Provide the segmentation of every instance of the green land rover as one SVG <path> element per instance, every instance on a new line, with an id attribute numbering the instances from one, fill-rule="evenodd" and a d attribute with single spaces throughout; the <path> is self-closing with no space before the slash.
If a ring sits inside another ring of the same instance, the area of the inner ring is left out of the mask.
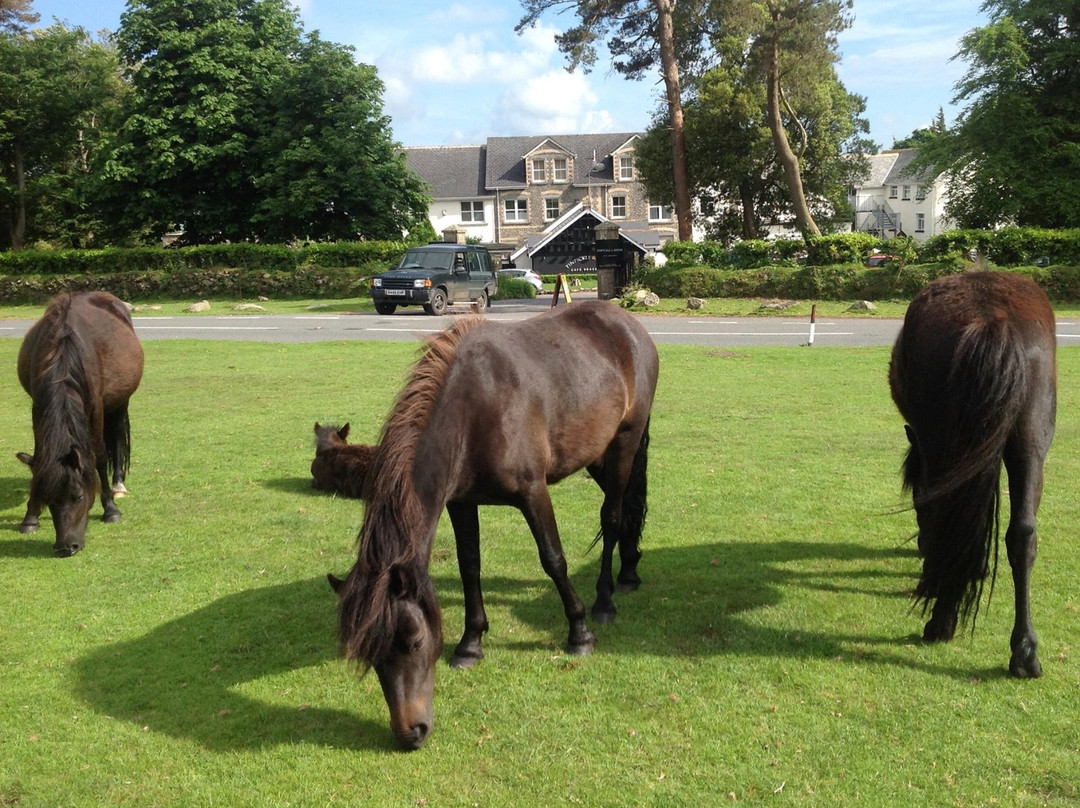
<path id="1" fill-rule="evenodd" d="M 370 293 L 378 314 L 390 315 L 400 306 L 421 305 L 428 315 L 444 315 L 448 306 L 458 302 L 472 302 L 480 308 L 488 307 L 491 295 L 498 289 L 493 261 L 487 249 L 479 245 L 433 242 L 427 245 L 410 248 L 395 268 L 374 277 L 371 282 Z"/>

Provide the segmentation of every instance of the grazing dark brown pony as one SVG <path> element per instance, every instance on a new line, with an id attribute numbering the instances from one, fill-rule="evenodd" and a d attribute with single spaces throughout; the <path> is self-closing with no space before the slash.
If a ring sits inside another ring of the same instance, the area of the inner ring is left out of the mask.
<path id="1" fill-rule="evenodd" d="M 348 423 L 341 427 L 323 426 L 316 422 L 314 426 L 316 441 L 316 454 L 310 468 L 313 488 L 334 492 L 350 498 L 363 498 L 369 469 L 373 460 L 376 447 L 371 445 L 346 443 L 350 428 Z"/>
<path id="2" fill-rule="evenodd" d="M 638 545 L 645 517 L 648 426 L 658 373 L 658 355 L 649 335 L 633 317 L 609 302 L 592 301 L 565 306 L 517 324 L 462 320 L 428 341 L 384 426 L 371 473 L 372 481 L 361 532 L 358 559 L 344 582 L 330 576 L 339 598 L 339 634 L 347 658 L 375 669 L 389 708 L 391 728 L 401 748 L 419 749 L 433 726 L 434 667 L 442 649 L 441 613 L 428 569 L 437 523 L 445 506 L 453 525 L 464 592 L 465 628 L 450 665 L 469 668 L 482 657 L 481 639 L 488 626 L 481 593 L 478 505 L 512 505 L 522 511 L 538 546 L 541 563 L 560 594 L 569 625 L 568 648 L 574 654 L 589 654 L 596 640 L 585 621 L 585 606 L 570 582 L 548 487 L 584 467 L 604 492 L 600 515 L 603 550 L 592 619 L 605 623 L 614 619 L 612 553 L 617 544 L 620 554 L 619 590 L 628 591 L 638 587 Z"/>
<path id="3" fill-rule="evenodd" d="M 906 421 L 910 448 L 903 467 L 904 487 L 911 490 L 919 528 L 918 544 L 924 567 L 915 595 L 932 614 L 923 632 L 926 641 L 949 641 L 959 622 L 976 616 L 992 554 L 996 565 L 1001 464 L 1007 469 L 1011 514 L 1005 540 L 1015 588 L 1015 620 L 1011 638 L 1010 672 L 1016 677 L 1037 677 L 1042 674 L 1030 612 L 1030 575 L 1037 551 L 1036 518 L 1043 487 L 1043 466 L 1055 428 L 1056 400 L 1055 318 L 1046 295 L 1033 281 L 1007 273 L 976 272 L 939 279 L 925 287 L 912 301 L 892 354 L 890 381 L 893 399 Z"/>
<path id="4" fill-rule="evenodd" d="M 127 402 L 140 383 L 143 367 L 143 352 L 125 305 L 106 291 L 61 295 L 52 300 L 41 319 L 32 326 L 22 343 L 17 364 L 19 380 L 32 399 L 32 420 L 35 444 L 33 457 L 22 452 L 16 455 L 32 469 L 29 503 L 20 531 L 27 534 L 39 529 L 38 517 L 43 507 L 49 507 L 56 534 L 54 550 L 59 556 L 70 556 L 83 548 L 88 517 L 99 483 L 105 522 L 117 522 L 122 516 L 113 499 L 126 493 L 124 482 L 130 459 L 130 430 Z"/>

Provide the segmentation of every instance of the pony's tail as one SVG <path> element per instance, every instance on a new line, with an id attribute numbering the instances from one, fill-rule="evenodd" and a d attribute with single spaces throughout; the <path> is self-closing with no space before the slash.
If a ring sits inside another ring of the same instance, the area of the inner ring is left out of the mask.
<path id="1" fill-rule="evenodd" d="M 976 617 L 984 583 L 992 562 L 995 577 L 998 548 L 1000 497 L 1000 470 L 1005 444 L 1023 406 L 1028 377 L 1022 345 L 1010 323 L 1002 318 L 970 325 L 960 339 L 941 398 L 941 445 L 933 448 L 934 455 L 950 461 L 942 476 L 917 493 L 915 508 L 933 503 L 933 524 L 920 525 L 920 550 L 924 557 L 924 569 L 914 596 L 927 608 L 932 599 L 957 604 L 960 622 Z M 926 461 L 913 445 L 906 464 L 905 479 L 910 482 L 917 478 L 917 465 Z"/>

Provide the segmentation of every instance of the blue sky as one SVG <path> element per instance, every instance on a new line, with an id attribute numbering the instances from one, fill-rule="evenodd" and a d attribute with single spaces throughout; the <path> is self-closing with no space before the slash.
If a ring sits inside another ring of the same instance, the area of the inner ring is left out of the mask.
<path id="1" fill-rule="evenodd" d="M 490 136 L 645 130 L 663 96 L 659 75 L 640 82 L 626 82 L 601 61 L 592 73 L 568 73 L 553 36 L 573 22 L 570 16 L 553 14 L 519 37 L 513 30 L 522 13 L 517 0 L 432 1 L 428 0 L 302 0 L 296 4 L 306 30 L 318 30 L 322 39 L 352 46 L 359 61 L 375 65 L 386 86 L 384 100 L 396 140 L 408 146 L 480 143 Z M 954 58 L 960 37 L 987 21 L 979 12 L 980 0 L 936 0 L 930 4 L 904 0 L 855 0 L 855 24 L 840 36 L 841 61 L 837 71 L 848 90 L 866 97 L 872 138 L 885 148 L 931 121 L 942 107 L 950 124 L 959 110 L 950 103 L 966 65 Z M 45 25 L 55 18 L 94 31 L 117 29 L 125 0 L 34 0 L 33 7 Z"/>

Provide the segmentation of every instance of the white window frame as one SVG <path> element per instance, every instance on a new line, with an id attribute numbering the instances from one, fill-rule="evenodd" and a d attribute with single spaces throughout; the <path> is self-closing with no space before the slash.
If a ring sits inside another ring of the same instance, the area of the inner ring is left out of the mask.
<path id="1" fill-rule="evenodd" d="M 889 198 L 894 199 L 898 198 L 898 186 L 892 184 L 889 188 Z"/>
<path id="2" fill-rule="evenodd" d="M 902 200 L 911 200 L 911 185 L 904 185 L 902 188 Z"/>
<path id="3" fill-rule="evenodd" d="M 528 203 L 527 199 L 521 198 L 519 199 L 508 199 L 504 200 L 504 221 L 508 223 L 528 223 Z"/>
<path id="4" fill-rule="evenodd" d="M 531 162 L 531 179 L 532 183 L 537 184 L 546 183 L 546 170 L 545 161 L 541 158 L 534 158 Z"/>
<path id="5" fill-rule="evenodd" d="M 916 228 L 915 232 L 925 232 L 925 214 L 920 212 L 916 214 Z"/>
<path id="6" fill-rule="evenodd" d="M 916 186 L 915 200 L 920 201 L 925 199 L 927 195 L 927 190 L 925 185 L 920 184 Z"/>
<path id="7" fill-rule="evenodd" d="M 632 156 L 619 156 L 618 179 L 621 181 L 634 180 L 634 162 Z"/>
<path id="8" fill-rule="evenodd" d="M 651 222 L 669 222 L 673 220 L 673 214 L 671 206 L 650 202 L 648 210 L 648 220 Z"/>
<path id="9" fill-rule="evenodd" d="M 610 214 L 612 219 L 625 219 L 627 216 L 627 196 L 623 194 L 612 195 L 610 199 Z M 619 211 L 621 208 L 621 214 Z"/>
<path id="10" fill-rule="evenodd" d="M 565 158 L 553 158 L 552 177 L 553 182 L 562 183 L 568 182 L 569 178 L 568 169 L 568 160 Z"/>
<path id="11" fill-rule="evenodd" d="M 464 223 L 483 223 L 485 220 L 484 209 L 484 205 L 482 201 L 461 201 L 461 221 Z"/>
<path id="12" fill-rule="evenodd" d="M 547 197 L 544 201 L 544 221 L 555 221 L 559 216 L 559 201 L 558 197 Z M 554 210 L 551 209 L 553 205 Z"/>

